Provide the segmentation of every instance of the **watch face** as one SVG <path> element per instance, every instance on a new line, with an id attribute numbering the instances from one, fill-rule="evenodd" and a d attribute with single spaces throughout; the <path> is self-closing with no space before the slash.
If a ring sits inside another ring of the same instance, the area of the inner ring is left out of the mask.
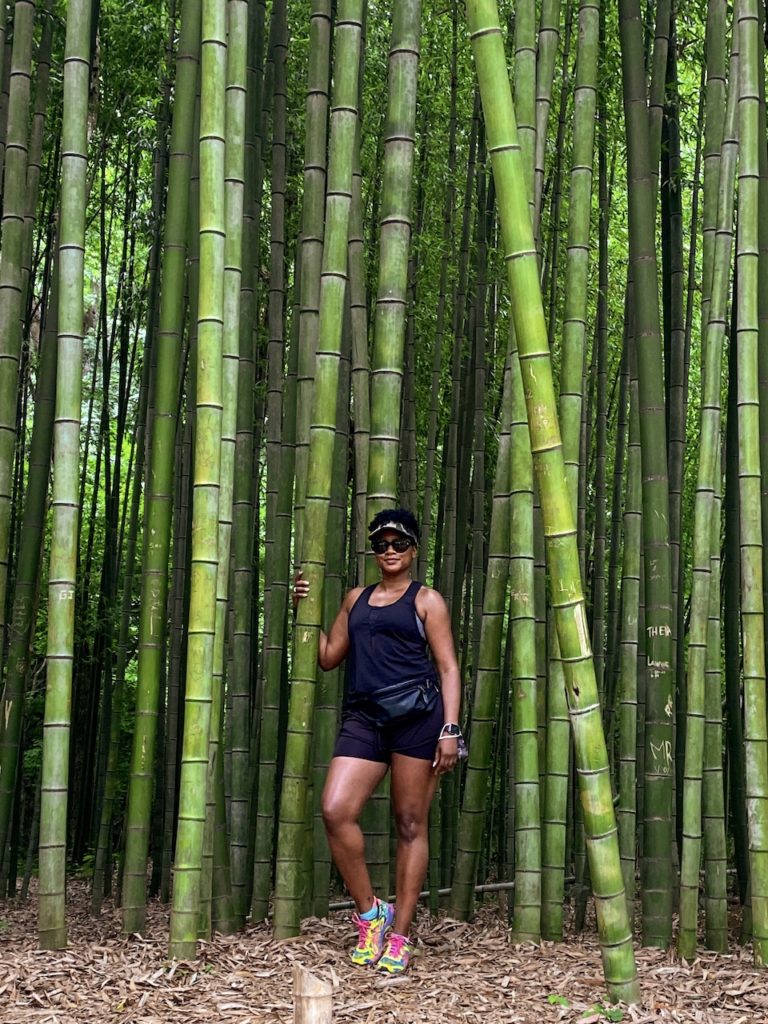
<path id="1" fill-rule="evenodd" d="M 458 725 L 452 724 L 444 726 L 443 731 L 445 735 L 450 736 L 457 736 L 461 735 L 461 731 Z"/>

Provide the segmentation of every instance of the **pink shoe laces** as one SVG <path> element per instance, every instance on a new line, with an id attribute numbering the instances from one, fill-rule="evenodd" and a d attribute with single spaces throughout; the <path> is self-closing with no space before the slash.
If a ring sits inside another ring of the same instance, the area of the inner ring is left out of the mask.
<path id="1" fill-rule="evenodd" d="M 376 923 L 377 918 L 372 921 L 362 919 L 359 915 L 355 914 L 354 920 L 358 928 L 358 944 L 361 948 L 364 946 L 368 937 L 371 925 Z"/>
<path id="2" fill-rule="evenodd" d="M 391 933 L 388 940 L 388 944 L 385 955 L 389 958 L 396 959 L 400 958 L 403 953 L 403 947 L 408 944 L 408 937 L 399 934 Z"/>
<path id="3" fill-rule="evenodd" d="M 372 919 L 365 919 L 356 912 L 353 916 L 353 920 L 358 928 L 358 943 L 360 947 L 364 947 L 368 943 L 372 929 L 379 925 L 381 920 L 381 901 L 377 900 L 375 904 L 377 908 L 377 916 Z"/>

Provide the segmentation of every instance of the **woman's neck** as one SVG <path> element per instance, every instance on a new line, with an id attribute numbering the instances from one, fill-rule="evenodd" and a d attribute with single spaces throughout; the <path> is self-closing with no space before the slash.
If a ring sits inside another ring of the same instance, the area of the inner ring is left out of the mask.
<path id="1" fill-rule="evenodd" d="M 393 592 L 403 589 L 409 585 L 412 580 L 410 569 L 403 571 L 392 577 L 382 576 L 378 584 L 385 592 Z"/>

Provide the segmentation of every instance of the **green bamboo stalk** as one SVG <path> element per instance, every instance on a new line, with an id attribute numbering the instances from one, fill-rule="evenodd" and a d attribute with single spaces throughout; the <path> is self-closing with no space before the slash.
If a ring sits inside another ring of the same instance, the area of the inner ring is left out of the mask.
<path id="1" fill-rule="evenodd" d="M 486 356 L 486 319 L 485 312 L 488 286 L 488 238 L 494 200 L 492 187 L 486 188 L 485 148 L 483 140 L 481 148 L 481 159 L 478 165 L 477 208 L 475 301 L 478 309 L 472 336 L 473 360 L 473 411 L 471 539 L 471 562 L 468 567 L 470 578 L 467 585 L 471 588 L 472 611 L 471 635 L 472 666 L 476 666 L 478 662 L 483 600 L 485 561 L 485 493 L 486 489 L 485 448 Z"/>
<path id="2" fill-rule="evenodd" d="M 193 497 L 191 571 L 185 702 L 177 833 L 169 946 L 170 957 L 189 958 L 195 954 L 199 908 L 211 712 L 218 556 L 217 552 L 222 425 L 222 346 L 224 302 L 225 196 L 225 161 L 226 8 L 213 0 L 203 0 L 201 30 L 200 172 L 200 261 L 196 382 L 196 425 Z"/>
<path id="3" fill-rule="evenodd" d="M 62 127 L 61 206 L 60 215 L 57 391 L 54 427 L 54 459 L 53 520 L 49 577 L 47 676 L 44 719 L 39 850 L 39 892 L 38 935 L 41 948 L 56 949 L 66 947 L 65 890 L 67 798 L 67 767 L 69 756 L 70 708 L 74 643 L 74 610 L 77 524 L 79 516 L 78 485 L 81 403 L 88 100 L 92 6 L 89 0 L 72 0 L 68 7 L 64 65 L 64 101 Z"/>
<path id="4" fill-rule="evenodd" d="M 331 0 L 313 0 L 310 21 L 310 33 L 305 145 L 304 186 L 302 210 L 300 303 L 299 316 L 299 360 L 297 382 L 297 420 L 295 501 L 296 540 L 295 547 L 297 558 L 301 556 L 303 540 L 303 519 L 306 495 L 312 393 L 319 325 L 320 284 L 324 230 L 323 219 L 326 179 L 326 159 L 331 23 Z"/>
<path id="5" fill-rule="evenodd" d="M 550 111 L 552 103 L 552 92 L 560 35 L 560 0 L 542 0 L 536 55 L 536 132 L 534 190 L 534 227 L 538 245 L 540 245 L 540 223 L 545 171 L 546 144 Z"/>
<path id="6" fill-rule="evenodd" d="M 248 910 L 251 881 L 249 849 L 251 784 L 251 757 L 250 742 L 252 662 L 256 647 L 252 640 L 254 585 L 254 509 L 256 478 L 253 471 L 256 362 L 258 328 L 255 322 L 259 222 L 261 209 L 262 153 L 260 128 L 254 123 L 261 113 L 261 104 L 264 22 L 262 4 L 249 0 L 246 108 L 242 258 L 239 359 L 232 537 L 232 624 L 231 661 L 228 667 L 228 689 L 231 705 L 228 721 L 231 755 L 230 836 L 230 858 L 234 910 L 238 923 L 244 922 Z"/>
<path id="7" fill-rule="evenodd" d="M 411 238 L 411 192 L 415 143 L 415 126 L 421 16 L 421 0 L 397 0 L 393 7 L 388 73 L 388 99 L 383 138 L 384 149 L 382 170 L 378 278 L 374 313 L 370 387 L 370 431 L 367 491 L 367 516 L 369 520 L 381 509 L 397 504 L 397 482 L 406 305 L 408 252 Z M 381 892 L 389 892 L 389 857 L 384 843 L 372 841 L 369 868 L 374 889 Z M 385 784 L 371 802 L 369 811 L 374 833 L 389 837 L 389 800 Z M 366 566 L 365 583 L 373 583 L 377 577 L 375 563 L 372 558 Z"/>
<path id="8" fill-rule="evenodd" d="M 378 284 L 375 312 L 371 383 L 371 428 L 369 458 L 367 514 L 370 518 L 396 499 L 399 434 L 399 414 L 402 380 L 407 262 L 411 231 L 410 215 L 421 11 L 420 0 L 398 0 L 394 6 L 389 68 L 389 93 L 384 142 Z M 372 563 L 367 567 L 366 580 L 371 583 L 376 566 Z"/>
<path id="9" fill-rule="evenodd" d="M 103 899 L 111 885 L 111 866 L 109 859 L 112 846 L 112 830 L 115 798 L 117 791 L 124 690 L 128 657 L 128 640 L 134 596 L 133 586 L 145 457 L 145 440 L 151 371 L 157 367 L 154 352 L 158 324 L 159 284 L 158 264 L 160 256 L 163 189 L 167 167 L 167 147 L 164 142 L 168 119 L 170 86 L 168 84 L 158 125 L 159 141 L 153 164 L 153 210 L 155 217 L 152 247 L 147 268 L 150 284 L 147 305 L 147 328 L 143 347 L 140 385 L 135 424 L 135 463 L 132 474 L 129 466 L 128 479 L 133 475 L 128 526 L 128 535 L 123 582 L 114 681 L 110 698 L 109 737 L 106 743 L 102 802 L 94 866 L 91 907 L 94 914 L 100 914 Z M 121 543 L 116 556 L 119 563 Z"/>
<path id="10" fill-rule="evenodd" d="M 473 687 L 468 730 L 471 737 L 458 830 L 458 842 L 450 902 L 450 916 L 467 921 L 472 916 L 474 892 L 487 809 L 494 729 L 497 722 L 502 650 L 502 636 L 510 563 L 510 492 L 512 404 L 511 353 L 505 372 L 498 455 L 496 464 L 488 545 L 488 565 L 484 592 L 479 654 Z"/>
<path id="11" fill-rule="evenodd" d="M 596 374 L 595 423 L 594 531 L 592 558 L 592 640 L 598 689 L 604 709 L 606 689 L 605 557 L 607 513 L 606 474 L 608 415 L 608 383 L 609 251 L 609 216 L 614 167 L 614 154 L 612 152 L 609 183 L 608 146 L 605 104 L 603 100 L 599 105 L 598 174 L 599 218 L 598 255 L 598 289 L 593 362 Z M 605 12 L 601 9 L 600 28 L 601 51 L 604 45 L 605 31 Z"/>
<path id="12" fill-rule="evenodd" d="M 267 381 L 266 408 L 267 419 L 266 456 L 267 471 L 264 562 L 265 582 L 266 618 L 271 618 L 273 567 L 277 532 L 274 527 L 281 453 L 280 431 L 283 413 L 283 392 L 285 353 L 285 231 L 287 132 L 287 79 L 288 33 L 286 4 L 279 3 L 273 7 L 270 30 L 270 49 L 272 60 L 272 113 L 270 241 L 270 273 L 268 302 Z M 280 614 L 280 606 L 276 606 L 275 614 Z"/>
<path id="13" fill-rule="evenodd" d="M 720 599 L 721 556 L 720 487 L 715 490 L 711 546 L 711 571 L 707 661 L 705 683 L 705 726 L 702 805 L 704 840 L 704 893 L 706 940 L 707 947 L 726 952 L 728 942 L 727 931 L 725 821 L 722 720 L 722 673 Z M 705 108 L 706 113 L 703 150 L 702 269 L 701 323 L 705 327 L 708 322 L 714 263 L 718 207 L 718 187 L 726 107 L 725 84 L 726 62 L 726 5 L 724 0 L 710 0 L 707 9 L 706 33 Z M 729 75 L 732 83 L 737 81 L 738 69 L 736 64 Z M 732 60 L 734 51 L 734 39 L 731 46 Z M 735 133 L 731 144 L 737 145 Z M 723 477 L 720 466 L 718 481 Z"/>
<path id="14" fill-rule="evenodd" d="M 742 606 L 744 733 L 746 760 L 746 795 L 749 838 L 752 930 L 755 963 L 768 964 L 768 724 L 766 720 L 766 685 L 760 506 L 759 408 L 757 349 L 758 335 L 758 140 L 759 136 L 758 47 L 759 20 L 756 0 L 740 0 L 738 11 L 739 49 L 739 213 L 737 247 L 737 303 L 739 470 Z"/>
<path id="15" fill-rule="evenodd" d="M 721 151 L 726 110 L 726 0 L 709 0 L 707 10 L 706 37 L 706 114 L 703 168 L 704 188 L 702 211 L 702 289 L 701 314 L 702 334 L 708 322 L 708 309 L 711 291 L 713 268 L 713 252 L 715 243 L 718 208 L 718 187 Z"/>
<path id="16" fill-rule="evenodd" d="M 605 701 L 606 737 L 613 737 L 613 725 L 615 714 L 616 687 L 618 672 L 619 644 L 619 619 L 620 597 L 618 582 L 621 550 L 622 496 L 624 481 L 627 431 L 629 375 L 628 367 L 627 330 L 629 324 L 626 314 L 626 302 L 621 363 L 619 369 L 619 389 L 611 507 L 611 522 L 609 546 L 608 599 L 606 624 L 607 640 L 605 665 L 606 669 Z"/>
<path id="17" fill-rule="evenodd" d="M 58 295 L 55 287 L 48 298 L 42 339 L 51 343 L 41 345 L 24 508 L 20 521 L 20 535 L 13 596 L 13 608 L 9 624 L 9 645 L 0 721 L 0 859 L 6 844 L 16 777 L 24 705 L 29 645 L 36 604 L 37 582 L 41 556 L 41 539 L 50 471 L 56 372 L 56 322 Z M 28 309 L 29 264 L 31 260 L 34 219 L 38 202 L 41 156 L 50 71 L 53 25 L 48 2 L 37 64 L 34 109 L 27 167 L 26 204 L 22 250 L 21 309 Z M 49 244 L 56 248 L 49 230 Z"/>
<path id="18" fill-rule="evenodd" d="M 285 295 L 285 246 L 287 94 L 286 68 L 288 40 L 285 3 L 273 6 L 270 35 L 273 70 L 273 118 L 270 241 L 270 281 L 268 311 L 266 464 L 267 472 L 264 575 L 265 583 L 265 633 L 261 703 L 258 716 L 259 734 L 259 764 L 253 894 L 251 912 L 254 919 L 265 917 L 270 888 L 273 856 L 275 813 L 279 792 L 278 776 L 279 738 L 285 653 L 284 647 L 290 550 L 290 519 L 279 515 L 278 506 L 293 486 L 293 477 L 288 475 L 290 452 L 281 426 L 287 406 L 283 399 L 285 355 L 284 319 Z M 300 251 L 303 281 L 304 251 Z"/>
<path id="19" fill-rule="evenodd" d="M 403 374 L 400 425 L 399 474 L 399 491 L 402 502 L 406 508 L 418 509 L 418 471 L 416 405 L 416 342 L 417 280 L 419 276 L 421 254 L 417 245 L 409 248 L 407 272 L 406 303 L 407 308 L 403 354 Z M 424 228 L 425 206 L 425 185 L 430 154 L 425 127 L 422 120 L 422 142 L 416 179 L 418 183 L 416 193 L 413 233 L 416 239 L 420 239 Z"/>
<path id="20" fill-rule="evenodd" d="M 432 364 L 421 524 L 421 542 L 419 550 L 418 578 L 426 582 L 432 532 L 436 458 L 444 340 L 449 263 L 452 255 L 456 192 L 455 177 L 457 154 L 458 51 L 458 5 L 451 5 L 451 50 L 450 99 L 447 176 L 442 215 L 441 255 L 438 288 L 438 299 L 432 357 Z"/>
<path id="21" fill-rule="evenodd" d="M 508 701 L 508 764 L 511 769 L 509 805 L 513 823 L 513 848 L 511 852 L 515 882 L 511 922 L 517 941 L 540 941 L 542 910 L 542 850 L 538 712 L 537 702 L 538 670 L 536 644 L 535 571 L 535 533 L 533 465 L 528 434 L 528 425 L 517 340 L 511 325 L 509 358 L 511 377 L 509 580 L 510 584 L 509 623 L 504 676 L 509 676 Z M 515 25 L 516 51 L 515 97 L 528 119 L 534 121 L 538 113 L 534 97 L 536 93 L 535 4 L 528 4 L 518 9 Z M 521 152 L 529 174 L 526 183 L 534 231 L 536 218 L 535 197 L 536 129 L 534 125 L 521 136 Z"/>
<path id="22" fill-rule="evenodd" d="M 353 525 L 355 566 L 354 583 L 362 582 L 365 572 L 367 529 L 366 511 L 370 422 L 370 363 L 368 347 L 368 306 L 366 292 L 364 217 L 362 193 L 362 175 L 360 159 L 361 133 L 361 119 L 358 120 L 353 161 L 352 198 L 348 252 L 349 281 L 350 325 L 352 337 L 352 356 L 351 379 L 353 415 L 354 479 L 354 496 Z M 363 71 L 362 65 L 359 84 L 361 90 L 360 107 L 362 112 L 362 93 Z M 364 49 L 361 49 L 361 66 L 364 62 Z M 364 10 L 363 39 L 365 35 L 365 13 L 366 5 Z"/>
<path id="23" fill-rule="evenodd" d="M 123 932 L 144 932 L 146 915 L 146 869 L 155 763 L 154 753 L 165 630 L 168 560 L 170 547 L 174 448 L 178 399 L 178 383 L 185 296 L 184 281 L 188 230 L 190 158 L 193 142 L 195 98 L 200 46 L 200 0 L 183 0 L 181 16 L 181 33 L 177 60 L 168 177 L 168 194 L 162 256 L 162 286 L 157 343 L 157 367 L 146 481 L 138 651 L 138 680 L 134 731 L 125 828 L 126 840 L 123 873 Z"/>
<path id="24" fill-rule="evenodd" d="M 323 594 L 323 576 L 327 546 L 327 527 L 336 415 L 336 402 L 345 293 L 354 144 L 356 131 L 360 45 L 362 30 L 362 5 L 360 0 L 345 0 L 339 5 L 336 32 L 336 55 L 331 120 L 325 240 L 320 291 L 320 312 L 305 520 L 303 562 L 305 574 L 311 585 L 310 596 L 300 604 L 297 620 L 283 782 L 281 791 L 274 912 L 274 930 L 277 937 L 297 934 L 305 884 L 303 849 L 317 665 L 317 650 Z"/>
<path id="25" fill-rule="evenodd" d="M 452 320 L 451 383 L 451 400 L 444 444 L 441 486 L 443 490 L 441 510 L 446 535 L 441 540 L 440 583 L 451 611 L 452 625 L 455 632 L 459 619 L 459 609 L 454 607 L 454 580 L 456 573 L 458 465 L 458 441 L 462 399 L 462 352 L 468 283 L 470 238 L 473 207 L 473 195 L 478 146 L 480 99 L 476 93 L 471 129 L 464 196 L 458 272 Z"/>
<path id="26" fill-rule="evenodd" d="M 657 0 L 654 12 L 654 30 L 652 54 L 646 46 L 646 56 L 650 65 L 649 83 L 647 107 L 648 118 L 649 158 L 652 178 L 655 178 L 654 193 L 658 195 L 662 131 L 665 105 L 665 88 L 668 57 L 672 0 Z M 650 21 L 646 29 L 650 30 Z"/>
<path id="27" fill-rule="evenodd" d="M 768 284 L 768 136 L 765 123 L 766 105 L 764 76 L 758 75 L 760 105 L 758 151 L 759 177 L 758 194 L 758 210 L 759 214 L 758 233 L 759 256 L 758 261 L 758 371 L 761 390 L 768 377 L 768 297 L 763 290 Z M 763 538 L 768 534 L 768 403 L 761 401 L 759 414 L 761 453 L 760 457 L 762 510 L 761 523 Z M 768 546 L 763 546 L 763 607 L 768 601 Z M 763 65 L 765 61 L 765 42 L 762 30 L 758 37 L 759 47 L 758 61 Z M 761 27 L 765 25 L 764 4 L 760 9 Z"/>
<path id="28" fill-rule="evenodd" d="M 335 744 L 343 683 L 343 670 L 339 666 L 321 674 L 317 684 L 313 760 L 313 811 L 312 815 L 313 885 L 312 913 L 319 918 L 327 916 L 331 882 L 332 862 L 322 817 L 321 799 L 323 787 Z M 346 498 L 348 474 L 351 325 L 347 316 L 344 332 L 336 407 L 336 426 L 328 523 L 328 533 L 334 540 L 328 552 L 324 601 L 324 622 L 328 630 L 342 604 L 344 593 L 344 557 L 346 545 Z"/>
<path id="29" fill-rule="evenodd" d="M 530 180 L 526 179 L 526 187 L 530 200 L 532 223 L 535 219 L 534 184 L 534 170 L 537 145 L 537 103 L 536 0 L 522 0 L 516 4 L 514 26 L 514 93 L 518 124 L 518 130 L 526 173 L 530 175 Z"/>
<path id="30" fill-rule="evenodd" d="M 578 514 L 580 480 L 584 482 L 584 475 L 580 474 L 583 406 L 583 380 L 586 355 L 586 331 L 589 237 L 595 133 L 599 38 L 599 5 L 593 0 L 580 0 L 578 20 L 578 36 L 573 117 L 573 145 L 571 171 L 561 372 L 560 377 L 559 410 L 572 514 L 576 521 Z M 543 925 L 546 934 L 559 934 L 563 915 L 556 905 L 562 902 L 561 880 L 565 873 L 550 858 L 558 849 L 558 833 L 565 819 L 565 804 L 558 806 L 549 802 L 544 829 L 556 830 L 545 838 L 547 877 L 544 891 L 547 908 Z M 565 794 L 560 782 L 567 776 L 568 745 L 561 743 L 547 751 L 556 780 L 547 795 L 550 802 L 558 794 L 562 800 Z M 563 697 L 558 695 L 548 717 L 564 720 L 566 709 Z M 550 671 L 558 672 L 556 664 L 560 656 L 554 635 Z M 579 870 L 579 885 L 583 873 Z"/>
<path id="31" fill-rule="evenodd" d="M 745 908 L 748 901 L 749 860 L 749 843 L 747 831 L 744 725 L 742 715 L 740 600 L 740 546 L 738 466 L 739 441 L 737 407 L 737 348 L 733 321 L 735 303 L 732 302 L 731 330 L 729 334 L 728 369 L 728 394 L 726 419 L 725 519 L 723 554 L 723 634 L 728 775 L 729 810 L 732 823 L 737 888 L 740 902 Z"/>
<path id="32" fill-rule="evenodd" d="M 717 491 L 712 519 L 713 525 L 707 663 L 705 687 L 705 726 L 702 805 L 704 841 L 704 885 L 705 939 L 707 948 L 722 952 L 728 951 L 727 857 L 723 761 L 723 747 L 720 594 L 720 575 L 721 569 L 720 546 L 721 522 L 720 512 L 721 498 Z"/>
<path id="33" fill-rule="evenodd" d="M 511 491 L 510 509 L 511 517 L 509 554 L 510 598 L 509 610 L 510 676 L 510 704 L 513 730 L 514 798 L 514 873 L 515 883 L 512 927 L 515 941 L 539 942 L 541 937 L 542 877 L 542 854 L 538 748 L 536 627 L 533 597 L 534 591 L 534 567 L 533 466 L 528 433 L 528 423 L 519 357 L 513 333 L 513 350 L 511 354 L 511 456 L 510 471 Z"/>
<path id="34" fill-rule="evenodd" d="M 224 181 L 225 185 L 225 228 L 223 296 L 222 361 L 222 403 L 220 473 L 218 516 L 218 567 L 216 587 L 216 615 L 212 678 L 213 694 L 208 762 L 206 836 L 203 864 L 202 902 L 210 901 L 211 889 L 206 875 L 210 870 L 210 886 L 213 882 L 216 809 L 220 786 L 223 781 L 223 753 L 219 736 L 223 734 L 225 647 L 225 636 L 229 598 L 230 563 L 236 445 L 240 331 L 240 304 L 243 263 L 243 219 L 245 162 L 244 145 L 248 24 L 248 6 L 246 0 L 227 0 L 227 43 Z M 218 929 L 226 933 L 233 929 L 231 893 L 219 891 L 217 915 Z M 220 849 L 225 854 L 224 873 L 229 874 L 229 851 L 226 843 Z M 210 921 L 203 923 L 210 934 Z"/>
<path id="35" fill-rule="evenodd" d="M 34 226 L 38 211 L 38 201 L 45 127 L 48 105 L 54 20 L 52 14 L 53 0 L 46 0 L 42 31 L 38 52 L 33 109 L 27 162 L 26 205 L 24 220 L 24 238 L 22 246 L 22 311 L 29 308 L 29 284 L 34 244 Z"/>
<path id="36" fill-rule="evenodd" d="M 57 347 L 56 334 L 58 295 L 57 275 L 54 271 L 53 283 L 47 305 L 38 371 L 29 459 L 29 467 L 14 590 L 13 612 L 10 620 L 8 656 L 0 726 L 0 860 L 8 838 L 18 770 L 26 686 L 29 668 L 30 642 L 37 606 L 38 581 L 45 520 L 45 510 L 50 472 L 57 368 Z"/>
<path id="37" fill-rule="evenodd" d="M 540 293 L 537 260 L 524 185 L 524 172 L 507 76 L 503 42 L 494 0 L 469 0 L 467 13 L 494 171 L 515 328 L 518 340 L 534 464 L 539 486 L 558 635 L 563 656 L 579 778 L 605 974 L 610 997 L 637 1001 L 639 992 L 623 888 L 606 751 L 578 569 L 578 555 L 558 426 L 549 350 Z"/>
<path id="38" fill-rule="evenodd" d="M 564 445 L 563 450 L 575 516 L 579 479 L 581 422 L 583 401 L 582 380 L 586 346 L 586 323 L 589 265 L 589 239 L 596 115 L 597 64 L 599 48 L 599 6 L 596 0 L 580 0 L 578 23 L 578 45 L 574 94 L 573 125 L 573 143 L 569 211 L 559 410 Z"/>
<path id="39" fill-rule="evenodd" d="M 575 2 L 569 0 L 566 7 L 565 25 L 563 43 L 561 86 L 559 99 L 558 124 L 555 148 L 554 167 L 551 175 L 549 209 L 549 229 L 542 274 L 542 293 L 548 297 L 548 335 L 550 346 L 554 347 L 557 325 L 557 302 L 559 282 L 558 270 L 560 255 L 562 181 L 568 104 L 571 91 L 571 46 L 573 30 Z"/>
<path id="40" fill-rule="evenodd" d="M 21 319 L 26 305 L 22 290 L 22 274 L 27 194 L 27 168 L 31 71 L 34 21 L 36 8 L 34 0 L 16 0 L 14 6 L 13 33 L 8 102 L 8 120 L 6 132 L 6 154 L 3 179 L 1 231 L 3 242 L 0 252 L 0 636 L 5 644 L 8 567 L 10 544 L 11 507 L 17 423 L 17 401 L 22 335 Z"/>
<path id="41" fill-rule="evenodd" d="M 166 904 L 170 901 L 171 864 L 176 815 L 177 779 L 177 768 L 183 697 L 182 688 L 186 662 L 183 625 L 187 618 L 189 599 L 188 581 L 190 482 L 192 418 L 188 415 L 185 423 L 179 422 L 176 443 L 175 478 L 178 482 L 174 499 L 174 519 L 175 523 L 170 601 L 170 634 L 165 723 L 163 847 L 167 852 L 163 865 L 160 888 L 160 900 Z"/>
<path id="42" fill-rule="evenodd" d="M 725 121 L 719 173 L 718 207 L 708 319 L 702 346 L 702 394 L 698 470 L 694 517 L 693 570 L 686 684 L 687 710 L 683 804 L 683 837 L 681 863 L 678 950 L 681 956 L 690 959 L 695 955 L 697 936 L 702 829 L 702 776 L 705 753 L 706 687 L 705 683 L 710 642 L 711 575 L 712 541 L 715 529 L 715 495 L 719 490 L 720 470 L 722 361 L 727 319 L 728 288 L 733 234 L 733 195 L 736 169 L 739 48 L 738 31 L 734 29 L 731 52 L 731 80 Z"/>
<path id="43" fill-rule="evenodd" d="M 618 722 L 619 731 L 618 752 L 619 763 L 617 816 L 622 867 L 629 919 L 633 919 L 637 847 L 636 827 L 637 813 L 637 776 L 638 650 L 642 520 L 641 497 L 641 465 L 639 403 L 636 378 L 633 374 L 630 390 L 629 438 L 627 451 L 626 494 L 624 521 L 621 622 L 617 693 L 619 703 Z M 628 350 L 635 342 L 629 333 L 625 342 Z"/>
<path id="44" fill-rule="evenodd" d="M 672 619 L 668 515 L 669 505 L 662 352 L 654 228 L 656 196 L 647 108 L 639 0 L 621 0 L 619 9 L 627 146 L 630 259 L 633 284 L 641 430 L 643 485 L 643 529 L 645 588 L 645 645 L 648 669 L 646 686 L 643 863 L 643 940 L 648 945 L 668 946 L 672 933 L 672 793 L 673 789 L 672 710 Z"/>
<path id="45" fill-rule="evenodd" d="M 662 263 L 666 399 L 668 435 L 670 560 L 673 621 L 672 662 L 676 680 L 675 786 L 676 803 L 675 808 L 678 849 L 682 844 L 682 794 L 684 789 L 685 723 L 684 640 L 678 636 L 678 624 L 684 621 L 685 594 L 680 579 L 683 556 L 682 515 L 687 395 L 686 341 L 685 335 L 682 200 L 683 176 L 681 172 L 676 20 L 676 5 L 672 2 L 667 67 L 667 97 L 663 125 L 661 204 L 662 208 Z"/>

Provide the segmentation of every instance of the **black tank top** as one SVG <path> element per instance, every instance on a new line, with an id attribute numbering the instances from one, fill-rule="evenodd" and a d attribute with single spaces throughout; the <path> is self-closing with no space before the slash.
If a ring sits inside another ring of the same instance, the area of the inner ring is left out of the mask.
<path id="1" fill-rule="evenodd" d="M 378 689 L 411 679 L 422 679 L 436 675 L 429 653 L 423 625 L 416 611 L 415 600 L 422 583 L 413 580 L 403 595 L 394 603 L 384 606 L 370 606 L 369 599 L 377 584 L 365 587 L 349 614 L 348 627 L 350 650 L 348 662 L 347 701 L 350 705 L 362 703 Z"/>

